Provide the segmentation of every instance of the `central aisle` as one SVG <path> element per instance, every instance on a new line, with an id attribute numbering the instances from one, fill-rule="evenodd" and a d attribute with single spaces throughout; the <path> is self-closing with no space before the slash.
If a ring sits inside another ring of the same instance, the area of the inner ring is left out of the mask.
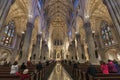
<path id="1" fill-rule="evenodd" d="M 64 69 L 60 63 L 57 63 L 55 67 L 48 80 L 73 80 L 69 75 Z"/>

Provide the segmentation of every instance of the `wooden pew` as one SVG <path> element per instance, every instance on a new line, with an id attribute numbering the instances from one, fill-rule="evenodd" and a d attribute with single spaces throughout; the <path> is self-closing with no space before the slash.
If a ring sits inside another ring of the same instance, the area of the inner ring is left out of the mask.
<path id="1" fill-rule="evenodd" d="M 90 80 L 120 80 L 120 74 L 116 73 L 105 74 L 99 73 L 98 74 L 97 73 L 95 77 L 94 77 L 90 75 L 88 75 L 89 79 Z"/>
<path id="2" fill-rule="evenodd" d="M 52 63 L 48 66 L 43 65 L 45 66 L 43 68 L 40 72 L 39 74 L 38 72 L 33 74 L 30 79 L 25 79 L 28 80 L 47 80 L 47 79 L 52 71 L 56 63 Z M 10 75 L 10 67 L 8 66 L 4 66 L 6 67 L 0 67 L 0 80 L 20 80 L 20 77 L 16 76 Z M 26 67 L 29 69 L 29 73 L 31 73 L 35 72 L 36 66 L 37 65 L 34 65 Z"/>
<path id="3" fill-rule="evenodd" d="M 91 80 L 120 80 L 120 74 L 116 73 L 111 73 L 107 75 L 103 74 L 102 73 L 100 69 L 100 65 L 94 65 L 96 68 L 98 72 L 98 74 L 96 74 L 96 77 L 91 76 L 88 74 L 86 72 L 89 65 L 82 64 L 81 66 L 81 64 L 77 66 L 79 67 L 75 69 L 76 68 L 73 68 L 73 72 L 72 77 L 74 80 L 87 80 L 87 76 L 87 74 L 89 78 L 88 79 Z M 69 73 L 70 73 L 70 69 L 72 72 L 72 66 L 67 65 L 69 64 L 62 63 L 62 64 L 64 67 L 68 72 Z M 71 69 L 70 68 L 71 66 Z"/>
<path id="4" fill-rule="evenodd" d="M 0 80 L 20 80 L 20 77 L 16 76 L 6 75 L 0 75 Z"/>
<path id="5" fill-rule="evenodd" d="M 0 69 L 0 80 L 20 80 L 20 78 L 21 77 L 17 76 L 10 75 L 10 67 L 8 66 L 1 66 Z M 27 68 L 29 69 L 29 73 L 33 73 L 35 69 L 32 65 L 32 67 L 30 66 Z M 35 80 L 33 78 L 34 76 L 33 74 L 29 80 Z M 26 80 L 27 80 L 27 79 L 26 78 Z"/>

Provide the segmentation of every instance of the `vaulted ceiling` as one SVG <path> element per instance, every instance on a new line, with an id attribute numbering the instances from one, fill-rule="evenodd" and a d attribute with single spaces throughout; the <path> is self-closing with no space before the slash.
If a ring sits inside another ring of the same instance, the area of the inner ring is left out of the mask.
<path id="1" fill-rule="evenodd" d="M 99 25 L 101 21 L 101 20 L 105 20 L 109 22 L 110 23 L 112 23 L 111 19 L 107 10 L 107 9 L 103 3 L 102 0 L 78 0 L 79 2 L 79 4 L 77 8 L 75 10 L 73 6 L 74 4 L 72 3 L 76 0 L 42 0 L 43 2 L 42 8 L 43 7 L 41 11 L 43 14 L 45 22 L 49 25 L 47 26 L 46 26 L 49 32 L 49 36 L 53 39 L 60 39 L 64 41 L 65 37 L 67 37 L 68 29 L 68 28 L 71 24 L 72 20 L 75 20 L 72 22 L 75 22 L 75 25 L 72 26 L 76 27 L 77 26 L 79 28 L 75 28 L 79 31 L 83 38 L 85 38 L 85 35 L 83 26 L 83 22 L 81 18 L 85 16 L 86 15 L 88 15 L 90 19 L 92 25 L 92 29 L 95 30 L 100 28 L 97 28 L 101 25 Z M 18 34 L 21 34 L 22 31 L 25 31 L 26 27 L 26 22 L 27 24 L 29 14 L 29 10 L 31 7 L 34 0 L 16 0 L 14 4 L 11 7 L 8 15 L 6 21 L 6 25 L 10 20 L 14 20 L 16 25 L 16 30 Z M 37 19 L 34 24 L 35 26 L 34 30 L 33 31 L 33 38 L 35 38 L 37 34 L 38 30 L 39 19 Z M 72 18 L 72 14 L 73 14 L 77 15 L 74 17 L 75 19 Z M 80 15 L 79 13 L 80 11 Z M 73 31 L 75 31 L 74 29 Z M 84 3 L 86 4 L 83 4 Z"/>
<path id="2" fill-rule="evenodd" d="M 52 20 L 53 22 L 56 17 L 59 18 L 57 17 L 62 18 L 63 18 L 65 22 L 66 21 L 70 19 L 70 18 L 73 6 L 71 5 L 73 5 L 72 0 L 46 0 L 45 3 L 45 4 L 44 8 L 47 20 L 51 22 Z"/>

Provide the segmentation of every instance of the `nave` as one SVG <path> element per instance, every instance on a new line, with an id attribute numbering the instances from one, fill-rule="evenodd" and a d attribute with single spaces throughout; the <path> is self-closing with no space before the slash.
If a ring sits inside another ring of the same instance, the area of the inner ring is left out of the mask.
<path id="1" fill-rule="evenodd" d="M 119 76 L 120 68 L 120 0 L 0 0 L 0 80 L 19 80 L 24 71 L 19 68 L 24 62 L 24 66 L 28 66 L 27 67 L 29 71 L 28 73 L 30 80 L 47 80 L 50 75 L 50 79 L 59 79 L 63 74 L 66 76 L 71 76 L 73 80 L 120 80 L 120 74 Z M 88 70 L 89 66 L 96 70 L 94 75 L 89 75 Z M 20 70 L 19 76 L 14 76 L 9 73 L 15 70 L 14 75 Z M 62 62 L 57 66 L 59 67 L 55 66 L 57 61 Z M 112 65 L 112 69 L 108 67 L 110 63 Z M 60 65 L 60 73 L 58 71 Z M 33 65 L 28 65 L 31 63 Z M 105 66 L 105 71 L 103 70 Z M 38 65 L 38 68 L 35 67 Z"/>
<path id="2" fill-rule="evenodd" d="M 52 72 L 49 78 L 47 79 L 50 80 L 73 80 L 63 67 L 59 62 L 58 62 Z"/>

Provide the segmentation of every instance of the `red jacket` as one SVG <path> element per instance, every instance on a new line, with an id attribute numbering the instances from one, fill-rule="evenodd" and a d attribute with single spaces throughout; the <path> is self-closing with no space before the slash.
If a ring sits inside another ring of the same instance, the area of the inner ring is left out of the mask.
<path id="1" fill-rule="evenodd" d="M 28 74 L 22 74 L 18 72 L 17 71 L 16 76 L 20 76 L 21 79 L 19 80 L 29 79 L 30 77 L 30 75 Z"/>
<path id="2" fill-rule="evenodd" d="M 102 63 L 101 68 L 103 74 L 109 74 L 108 67 L 108 65 L 107 64 L 103 64 Z"/>

